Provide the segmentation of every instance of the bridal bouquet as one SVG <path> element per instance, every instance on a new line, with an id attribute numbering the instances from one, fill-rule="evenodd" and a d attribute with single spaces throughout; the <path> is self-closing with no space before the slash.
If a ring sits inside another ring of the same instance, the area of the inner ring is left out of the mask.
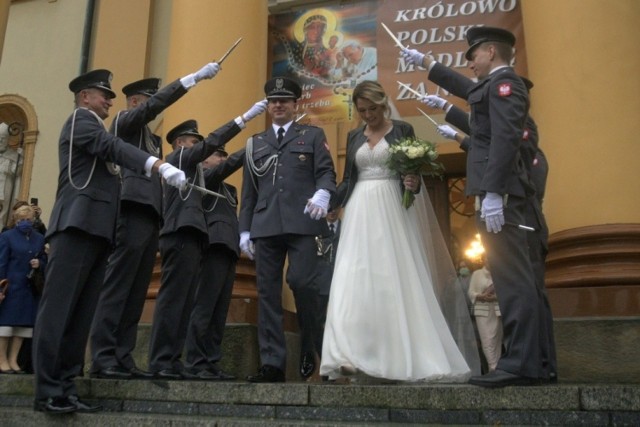
<path id="1" fill-rule="evenodd" d="M 441 176 L 444 171 L 444 167 L 441 162 L 437 162 L 438 154 L 434 143 L 415 137 L 406 137 L 400 139 L 389 147 L 390 154 L 387 165 L 389 169 L 398 173 L 402 176 L 409 174 L 436 176 Z M 406 210 L 412 205 L 415 199 L 414 193 L 405 188 L 402 201 L 402 205 Z"/>

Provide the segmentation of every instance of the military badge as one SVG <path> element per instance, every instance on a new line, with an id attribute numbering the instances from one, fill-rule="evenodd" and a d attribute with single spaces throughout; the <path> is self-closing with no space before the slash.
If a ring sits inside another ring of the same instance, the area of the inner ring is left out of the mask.
<path id="1" fill-rule="evenodd" d="M 512 91 L 511 83 L 503 83 L 498 86 L 498 90 L 499 96 L 505 97 L 511 95 Z"/>

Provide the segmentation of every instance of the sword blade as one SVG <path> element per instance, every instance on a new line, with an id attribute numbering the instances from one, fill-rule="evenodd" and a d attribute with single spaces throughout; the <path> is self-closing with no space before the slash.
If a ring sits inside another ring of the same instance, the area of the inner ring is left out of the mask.
<path id="1" fill-rule="evenodd" d="M 204 194 L 210 195 L 221 198 L 226 199 L 226 197 L 225 196 L 221 194 L 207 189 L 191 183 L 187 183 L 187 185 L 195 190 L 200 192 Z"/>
<path id="2" fill-rule="evenodd" d="M 419 99 L 424 97 L 424 95 L 417 91 L 413 89 L 409 86 L 406 84 L 399 81 L 396 82 L 401 85 L 411 92 L 418 96 Z"/>
<path id="3" fill-rule="evenodd" d="M 432 118 L 426 113 L 424 111 L 417 107 L 418 111 L 421 113 L 428 119 L 437 127 L 440 125 Z"/>
<path id="4" fill-rule="evenodd" d="M 222 63 L 237 46 L 240 42 L 241 42 L 242 38 L 241 36 L 227 51 L 221 58 L 221 59 L 216 62 L 220 65 L 222 64 Z"/>
<path id="5" fill-rule="evenodd" d="M 400 49 L 404 49 L 405 48 L 400 42 L 397 38 L 386 25 L 382 22 L 381 23 L 382 26 L 389 35 Z"/>

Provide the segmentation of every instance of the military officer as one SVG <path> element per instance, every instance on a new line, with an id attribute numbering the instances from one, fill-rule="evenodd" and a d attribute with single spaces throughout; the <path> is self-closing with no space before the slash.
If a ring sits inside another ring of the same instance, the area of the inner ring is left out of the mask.
<path id="1" fill-rule="evenodd" d="M 335 192 L 335 171 L 324 132 L 320 128 L 298 124 L 294 120 L 297 100 L 301 95 L 300 85 L 292 79 L 278 77 L 267 81 L 264 88 L 269 103 L 268 110 L 273 123 L 267 130 L 250 138 L 247 143 L 247 164 L 244 169 L 240 218 L 240 247 L 252 260 L 255 255 L 259 306 L 258 330 L 261 364 L 258 374 L 247 377 L 250 382 L 285 382 L 286 351 L 281 301 L 284 261 L 288 254 L 289 264 L 286 279 L 294 295 L 301 335 L 301 348 L 300 373 L 303 378 L 311 376 L 315 368 L 315 352 L 312 334 L 316 329 L 315 299 L 312 283 L 316 271 L 315 238 L 321 231 L 321 224 L 318 220 L 326 216 L 331 193 Z"/>
<path id="2" fill-rule="evenodd" d="M 538 143 L 539 134 L 534 119 L 529 115 L 526 120 L 521 144 L 520 155 L 535 193 L 527 197 L 524 220 L 526 225 L 535 228 L 530 232 L 526 233 L 529 250 L 529 255 L 536 283 L 540 297 L 540 317 L 541 325 L 540 330 L 541 360 L 544 372 L 542 379 L 557 383 L 557 361 L 553 325 L 553 318 L 544 282 L 546 257 L 548 250 L 548 229 L 542 209 L 542 203 L 545 191 L 548 171 L 548 164 L 545 156 Z M 429 95 L 423 99 L 426 104 L 434 108 L 440 108 L 446 111 L 445 120 L 453 124 L 464 132 L 470 133 L 468 114 L 459 108 L 434 95 Z M 440 125 L 438 131 L 443 136 L 450 139 L 454 139 L 460 143 L 463 150 L 468 150 L 470 138 L 462 135 L 447 125 Z M 521 78 L 529 92 L 534 83 L 525 77 Z"/>
<path id="3" fill-rule="evenodd" d="M 35 400 L 34 409 L 54 414 L 78 411 L 93 411 L 101 409 L 79 399 L 73 378 L 82 374 L 85 349 L 92 320 L 104 278 L 107 260 L 113 244 L 119 197 L 119 179 L 111 162 L 148 176 L 154 171 L 160 172 L 169 185 L 181 187 L 186 183 L 184 172 L 148 153 L 143 151 L 107 132 L 103 120 L 107 117 L 115 94 L 111 88 L 112 73 L 100 68 L 81 75 L 69 82 L 69 89 L 74 93 L 76 109 L 63 126 L 59 141 L 59 177 L 57 193 L 48 228 L 47 237 L 50 244 L 49 262 L 46 273 L 46 282 L 34 328 L 33 353 L 35 373 Z"/>
<path id="4" fill-rule="evenodd" d="M 407 61 L 427 68 L 430 80 L 457 96 L 467 99 L 471 107 L 471 131 L 467 159 L 467 174 L 466 195 L 476 197 L 478 210 L 476 220 L 486 250 L 503 319 L 504 337 L 506 348 L 495 370 L 483 376 L 472 377 L 469 383 L 485 387 L 500 387 L 510 385 L 529 385 L 537 383 L 543 375 L 540 348 L 540 295 L 536 286 L 528 251 L 526 232 L 517 228 L 517 224 L 523 224 L 527 197 L 532 191 L 519 153 L 529 106 L 528 94 L 524 83 L 509 65 L 516 36 L 507 30 L 491 27 L 473 27 L 467 31 L 468 48 L 466 55 L 470 67 L 479 79 L 478 84 L 440 64 L 414 49 L 403 49 L 403 55 Z"/>
<path id="5" fill-rule="evenodd" d="M 202 271 L 200 282 L 197 289 L 187 332 L 185 347 L 186 360 L 183 375 L 189 378 L 207 380 L 235 380 L 235 376 L 225 372 L 217 365 L 222 356 L 221 347 L 235 276 L 236 263 L 240 255 L 237 209 L 237 192 L 234 186 L 223 181 L 242 166 L 245 160 L 245 148 L 234 153 L 229 157 L 223 146 L 219 148 L 208 158 L 203 163 L 206 188 L 221 194 L 224 198 L 207 195 L 203 197 L 203 205 L 208 231 L 208 245 L 203 254 Z"/>
<path id="6" fill-rule="evenodd" d="M 162 210 L 162 191 L 160 178 L 154 176 L 146 177 L 125 169 L 121 171 L 122 185 L 115 248 L 109 259 L 105 280 L 94 318 L 91 335 L 92 366 L 90 371 L 92 377 L 121 379 L 138 378 L 151 378 L 151 374 L 137 368 L 131 354 L 136 344 L 137 328 L 142 312 L 158 248 L 158 235 Z M 127 100 L 127 110 L 118 113 L 111 127 L 111 132 L 138 148 L 162 159 L 162 142 L 159 136 L 153 134 L 147 124 L 153 120 L 166 108 L 178 100 L 200 80 L 213 78 L 221 67 L 216 63 L 209 63 L 196 72 L 175 81 L 159 90 L 161 80 L 157 78 L 148 78 L 136 81 L 124 86 L 122 90 Z"/>
<path id="7" fill-rule="evenodd" d="M 202 193 L 192 187 L 182 190 L 164 186 L 163 225 L 160 231 L 159 245 L 162 258 L 161 286 L 157 297 L 150 339 L 149 368 L 157 378 L 172 379 L 183 379 L 183 366 L 181 357 L 192 307 L 194 293 L 199 282 L 202 254 L 203 249 L 208 245 L 208 231 L 202 204 Z M 266 108 L 266 99 L 256 103 L 245 113 L 212 132 L 204 139 L 198 132 L 196 120 L 188 120 L 174 127 L 167 135 L 167 141 L 172 144 L 174 151 L 167 156 L 167 161 L 184 171 L 189 180 L 196 185 L 202 184 L 202 168 L 200 163 L 240 132 L 248 121 L 263 113 Z"/>

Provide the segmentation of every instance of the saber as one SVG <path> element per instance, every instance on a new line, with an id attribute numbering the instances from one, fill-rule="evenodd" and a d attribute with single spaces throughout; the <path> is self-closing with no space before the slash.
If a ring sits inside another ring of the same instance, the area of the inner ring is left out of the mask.
<path id="1" fill-rule="evenodd" d="M 204 194 L 210 195 L 221 198 L 226 199 L 226 196 L 225 196 L 221 194 L 207 189 L 191 183 L 187 182 L 187 186 L 188 186 Z"/>
<path id="2" fill-rule="evenodd" d="M 439 124 L 432 118 L 426 113 L 424 111 L 417 107 L 418 111 L 421 113 L 428 119 L 432 122 L 434 126 L 439 127 Z"/>
<path id="3" fill-rule="evenodd" d="M 295 118 L 295 122 L 298 122 L 302 119 L 308 114 L 305 112 L 296 119 Z"/>
<path id="4" fill-rule="evenodd" d="M 217 63 L 220 65 L 222 64 L 222 63 L 237 46 L 240 42 L 241 42 L 242 38 L 241 36 L 227 51 Z"/>
<path id="5" fill-rule="evenodd" d="M 412 88 L 408 85 L 399 81 L 396 82 L 401 85 L 408 90 L 418 96 L 419 99 L 424 97 L 424 95 L 417 91 Z"/>
<path id="6" fill-rule="evenodd" d="M 397 38 L 386 25 L 382 22 L 381 23 L 382 26 L 389 35 L 400 49 L 405 49 L 405 48 L 400 42 Z"/>
<path id="7" fill-rule="evenodd" d="M 516 228 L 530 232 L 535 232 L 536 230 L 535 228 L 530 226 L 519 224 L 514 223 L 510 222 L 505 222 L 505 224 L 503 225 L 507 226 L 516 227 Z M 484 218 L 483 219 L 482 217 L 481 222 L 486 222 Z"/>

